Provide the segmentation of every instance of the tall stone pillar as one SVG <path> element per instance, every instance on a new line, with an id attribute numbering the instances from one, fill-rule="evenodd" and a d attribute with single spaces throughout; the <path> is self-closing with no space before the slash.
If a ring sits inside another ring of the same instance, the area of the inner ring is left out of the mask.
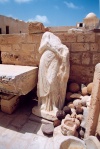
<path id="1" fill-rule="evenodd" d="M 97 133 L 100 135 L 100 132 L 97 132 L 96 133 L 97 127 L 98 126 L 100 125 L 100 124 L 97 123 L 100 123 L 99 119 L 100 109 L 100 63 L 99 63 L 95 66 L 95 70 L 93 82 L 93 87 L 91 97 L 91 102 L 89 110 L 88 120 L 87 121 L 86 132 L 85 137 L 88 137 L 90 135 L 95 135 Z M 99 131 L 100 131 L 100 129 L 98 129 Z"/>

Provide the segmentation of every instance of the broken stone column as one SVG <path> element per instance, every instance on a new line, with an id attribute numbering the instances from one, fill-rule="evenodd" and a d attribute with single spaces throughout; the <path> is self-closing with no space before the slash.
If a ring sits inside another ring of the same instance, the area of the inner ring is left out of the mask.
<path id="1" fill-rule="evenodd" d="M 86 132 L 85 137 L 87 137 L 91 135 L 96 135 L 96 133 L 100 136 L 100 129 L 98 129 L 99 131 L 97 132 L 96 131 L 98 125 L 99 127 L 100 125 L 100 120 L 97 119 L 99 119 L 100 109 L 100 63 L 96 65 L 95 70 L 93 82 L 93 87 L 91 97 L 91 101 L 90 105 L 88 118 L 86 128 Z"/>
<path id="2" fill-rule="evenodd" d="M 45 32 L 45 28 L 43 24 L 44 23 L 38 22 L 30 22 L 29 25 L 28 29 L 30 34 L 37 33 L 41 33 Z"/>

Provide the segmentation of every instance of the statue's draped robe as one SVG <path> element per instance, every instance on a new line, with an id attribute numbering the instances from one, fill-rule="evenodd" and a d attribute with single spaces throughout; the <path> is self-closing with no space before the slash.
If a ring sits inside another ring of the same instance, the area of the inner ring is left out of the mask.
<path id="1" fill-rule="evenodd" d="M 43 35 L 39 49 L 39 52 L 43 54 L 42 55 L 40 61 L 38 79 L 37 91 L 38 95 L 38 102 L 40 106 L 41 104 L 41 109 L 43 109 L 49 111 L 55 110 L 57 109 L 61 109 L 64 103 L 66 91 L 67 83 L 69 75 L 69 52 L 67 47 L 61 43 L 60 39 L 56 36 L 53 34 L 49 32 L 47 32 L 43 34 Z"/>

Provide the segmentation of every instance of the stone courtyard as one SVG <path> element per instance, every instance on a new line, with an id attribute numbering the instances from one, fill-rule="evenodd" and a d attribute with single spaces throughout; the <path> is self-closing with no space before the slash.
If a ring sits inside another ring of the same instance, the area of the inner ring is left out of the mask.
<path id="1" fill-rule="evenodd" d="M 44 135 L 40 129 L 43 124 L 49 123 L 49 121 L 41 119 L 37 117 L 32 114 L 32 107 L 35 105 L 37 105 L 37 102 L 32 100 L 30 97 L 29 93 L 26 97 L 20 97 L 22 98 L 16 111 L 12 114 L 11 115 L 4 113 L 0 110 L 0 134 L 1 132 L 0 139 L 0 149 L 33 149 L 31 148 L 38 149 L 46 149 L 53 148 L 52 146 L 51 148 L 52 137 L 50 137 L 44 136 Z M 49 144 L 50 141 L 50 146 Z"/>

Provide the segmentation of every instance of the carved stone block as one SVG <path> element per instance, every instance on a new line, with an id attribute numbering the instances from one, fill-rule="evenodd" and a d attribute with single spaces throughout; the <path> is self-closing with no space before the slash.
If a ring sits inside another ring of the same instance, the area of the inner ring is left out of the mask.
<path id="1" fill-rule="evenodd" d="M 13 96 L 12 98 L 8 100 L 2 99 L 1 100 L 1 110 L 6 113 L 10 114 L 15 110 L 18 105 L 19 101 L 19 97 L 18 99 L 19 96 Z"/>
<path id="2" fill-rule="evenodd" d="M 38 68 L 36 67 L 27 66 L 11 65 L 7 65 L 1 64 L 0 67 L 0 92 L 6 93 L 9 94 L 20 95 L 24 95 L 31 91 L 36 85 L 37 83 L 38 72 Z"/>

